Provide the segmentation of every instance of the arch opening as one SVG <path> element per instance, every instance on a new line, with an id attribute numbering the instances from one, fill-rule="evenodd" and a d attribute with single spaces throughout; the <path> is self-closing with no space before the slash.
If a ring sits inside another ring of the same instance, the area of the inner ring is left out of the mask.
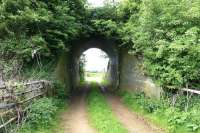
<path id="1" fill-rule="evenodd" d="M 107 53 L 104 51 L 98 48 L 90 48 L 86 50 L 82 53 L 82 54 L 79 59 L 79 72 L 80 84 L 91 82 L 98 82 L 99 84 L 106 85 L 110 84 L 109 75 L 108 69 L 110 65 L 110 59 Z"/>
<path id="2" fill-rule="evenodd" d="M 119 82 L 119 74 L 118 70 L 119 65 L 118 64 L 119 62 L 118 57 L 119 55 L 117 47 L 115 44 L 116 43 L 112 40 L 108 40 L 103 38 L 88 38 L 90 39 L 85 39 L 75 42 L 74 43 L 74 44 L 71 51 L 71 70 L 70 68 L 71 73 L 72 89 L 73 90 L 80 87 L 80 81 L 79 64 L 79 60 L 81 56 L 83 53 L 91 48 L 96 48 L 101 50 L 105 52 L 109 58 L 109 62 L 108 64 L 106 80 L 109 81 L 109 84 L 107 85 L 110 90 L 114 90 L 118 88 Z"/>

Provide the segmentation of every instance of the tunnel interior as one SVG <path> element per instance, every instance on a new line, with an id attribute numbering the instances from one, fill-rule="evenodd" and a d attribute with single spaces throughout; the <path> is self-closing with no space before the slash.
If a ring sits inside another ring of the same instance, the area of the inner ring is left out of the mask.
<path id="1" fill-rule="evenodd" d="M 83 53 L 89 49 L 94 48 L 95 48 L 99 49 L 103 51 L 108 55 L 109 59 L 109 63 L 107 71 L 107 80 L 109 81 L 107 85 L 109 89 L 117 89 L 119 85 L 119 74 L 118 70 L 119 64 L 119 55 L 118 50 L 114 41 L 110 40 L 102 39 L 103 38 L 96 39 L 96 38 L 94 39 L 84 40 L 77 42 L 74 44 L 73 43 L 71 54 L 71 75 L 72 85 L 72 89 L 76 89 L 80 84 L 80 73 L 79 68 L 80 58 Z"/>

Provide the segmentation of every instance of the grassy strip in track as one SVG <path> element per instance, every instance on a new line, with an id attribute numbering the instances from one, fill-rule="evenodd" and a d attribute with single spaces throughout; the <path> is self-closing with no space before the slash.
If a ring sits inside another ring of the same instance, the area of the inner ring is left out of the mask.
<path id="1" fill-rule="evenodd" d="M 89 115 L 90 121 L 93 127 L 95 127 L 99 133 L 127 133 L 128 131 L 123 126 L 117 119 L 113 114 L 111 109 L 107 103 L 104 96 L 101 93 L 98 89 L 97 85 L 92 85 L 92 89 L 87 98 L 88 108 Z"/>

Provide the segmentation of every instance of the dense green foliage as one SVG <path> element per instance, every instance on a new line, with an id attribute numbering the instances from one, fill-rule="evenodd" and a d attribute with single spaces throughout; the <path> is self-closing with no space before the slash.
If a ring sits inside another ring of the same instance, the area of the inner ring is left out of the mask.
<path id="1" fill-rule="evenodd" d="M 200 1 L 198 0 L 191 1 L 185 0 L 151 0 L 153 1 L 144 0 L 140 5 L 140 10 L 137 15 L 131 16 L 125 27 L 125 34 L 127 30 L 131 32 L 124 36 L 125 38 L 124 42 L 129 41 L 133 44 L 132 48 L 135 53 L 141 53 L 144 57 L 145 65 L 146 69 L 151 76 L 158 80 L 161 85 L 178 87 L 187 85 L 192 86 L 194 82 L 199 83 L 200 65 L 200 13 Z"/>
<path id="2" fill-rule="evenodd" d="M 56 132 L 57 129 L 55 128 L 59 128 L 59 131 L 63 130 L 59 126 L 59 121 L 57 117 L 60 111 L 61 112 L 64 107 L 64 102 L 59 99 L 51 98 L 45 98 L 47 97 L 37 100 L 30 105 L 30 109 L 27 113 L 27 121 L 24 123 L 22 123 L 22 126 L 18 132 L 21 133 L 29 133 L 31 132 L 38 133 L 36 132 L 49 133 L 53 132 L 52 133 Z"/>
<path id="3" fill-rule="evenodd" d="M 79 36 L 84 30 L 81 22 L 84 15 L 84 2 L 79 0 L 74 1 L 64 0 L 66 1 L 60 0 L 51 1 L 41 0 L 34 1 L 28 0 L 15 0 L 17 1 L 9 0 L 0 1 L 0 13 L 1 11 L 0 20 L 0 54 L 5 58 L 10 58 L 16 56 L 24 60 L 29 61 L 32 57 L 43 56 L 50 56 L 54 55 L 61 50 L 67 50 L 69 46 L 70 41 Z"/>
<path id="4" fill-rule="evenodd" d="M 126 48 L 131 54 L 142 57 L 144 61 L 143 67 L 146 74 L 152 77 L 164 88 L 179 88 L 183 87 L 200 88 L 200 0 L 124 0 L 119 4 L 113 5 L 108 2 L 104 7 L 92 8 L 85 8 L 85 0 L 0 0 L 0 69 L 6 77 L 14 77 L 20 73 L 23 67 L 25 77 L 35 79 L 42 78 L 50 80 L 54 80 L 53 71 L 53 64 L 47 62 L 64 51 L 70 51 L 73 41 L 85 38 L 101 37 L 109 39 L 113 39 L 119 44 L 119 49 Z M 163 121 L 164 125 L 168 127 L 170 131 L 182 132 L 199 131 L 200 123 L 199 100 L 195 98 L 191 99 L 190 107 L 186 107 L 184 103 L 186 98 L 182 96 L 173 108 L 170 104 L 166 99 L 160 101 L 146 98 L 142 95 L 125 93 L 123 96 L 123 101 L 132 108 L 137 111 L 142 111 L 156 121 Z M 127 132 L 112 114 L 104 98 L 95 88 L 88 96 L 89 111 L 93 124 L 99 131 L 107 133 L 112 132 Z M 39 124 L 46 125 L 51 121 L 56 111 L 56 106 L 51 99 L 42 99 L 31 105 L 32 109 L 28 115 L 30 122 L 30 127 L 37 127 Z M 58 98 L 65 98 L 63 86 L 55 81 L 57 88 L 54 90 Z M 44 66 L 41 64 L 48 64 Z"/>
<path id="5" fill-rule="evenodd" d="M 124 0 L 118 6 L 106 5 L 105 7 L 99 8 L 93 11 L 93 16 L 91 20 L 94 30 L 96 34 L 117 40 L 123 47 L 127 48 L 133 54 L 137 56 L 142 56 L 144 60 L 144 68 L 146 74 L 152 76 L 156 80 L 158 84 L 164 87 L 173 86 L 174 88 L 178 88 L 188 86 L 194 88 L 198 88 L 200 71 L 200 4 L 199 0 L 187 1 L 189 0 Z"/>
<path id="6" fill-rule="evenodd" d="M 106 101 L 104 96 L 101 94 L 100 90 L 98 90 L 96 85 L 93 85 L 92 89 L 88 96 L 87 100 L 88 106 L 88 110 L 91 124 L 96 128 L 99 133 L 127 133 L 127 131 L 115 117 L 112 112 L 110 107 L 108 105 Z"/>
<path id="7" fill-rule="evenodd" d="M 73 1 L 69 0 L 56 0 L 52 1 L 40 0 L 33 1 L 29 0 L 0 0 L 0 51 L 1 61 L 4 62 L 9 59 L 16 59 L 21 62 L 29 62 L 33 60 L 39 60 L 45 57 L 49 58 L 58 54 L 64 50 L 69 51 L 73 41 L 82 38 L 86 38 L 99 36 L 118 41 L 120 48 L 127 48 L 133 54 L 144 57 L 144 66 L 146 74 L 152 76 L 162 87 L 173 86 L 177 88 L 188 86 L 194 88 L 198 88 L 200 71 L 200 1 L 198 0 L 140 0 L 124 0 L 119 4 L 113 4 L 108 2 L 104 7 L 92 8 L 85 8 L 85 0 L 77 0 Z"/>
<path id="8" fill-rule="evenodd" d="M 85 33 L 84 19 L 86 15 L 84 5 L 85 4 L 84 0 L 77 0 L 73 1 L 69 0 L 55 0 L 51 1 L 43 0 L 34 0 L 36 1 L 28 0 L 0 0 L 0 69 L 3 69 L 4 80 L 14 79 L 12 78 L 19 79 L 15 76 L 20 74 L 23 68 L 27 68 L 27 62 L 30 66 L 34 64 L 38 64 L 41 71 L 41 62 L 47 59 L 51 59 L 55 60 L 57 55 L 58 55 L 63 51 L 67 51 L 70 49 L 72 40 L 84 35 Z M 37 72 L 38 68 L 37 69 L 35 72 Z M 38 73 L 41 74 L 42 72 Z"/>
<path id="9" fill-rule="evenodd" d="M 79 62 L 79 68 L 80 82 L 83 83 L 84 83 L 85 79 L 85 71 L 86 59 L 84 54 L 82 55 L 81 56 Z"/>
<path id="10" fill-rule="evenodd" d="M 178 97 L 174 105 L 171 103 L 173 103 L 170 97 L 166 97 L 161 99 L 161 100 L 145 97 L 143 93 L 132 93 L 124 91 L 119 94 L 122 96 L 122 101 L 133 111 L 145 116 L 146 118 L 151 120 L 171 133 L 185 133 L 196 132 L 200 132 L 200 119 L 199 115 L 200 113 L 200 109 L 199 111 L 200 106 L 199 101 L 200 103 L 199 97 L 193 96 L 195 97 L 189 97 L 181 95 Z"/>
<path id="11" fill-rule="evenodd" d="M 36 101 L 36 102 L 31 105 L 30 110 L 27 116 L 28 119 L 30 124 L 35 127 L 40 126 L 38 125 L 42 124 L 47 126 L 52 119 L 57 109 L 56 105 L 53 103 L 53 99 L 43 98 Z"/>
<path id="12" fill-rule="evenodd" d="M 68 94 L 65 89 L 64 85 L 57 81 L 53 75 L 52 69 L 46 69 L 53 65 L 51 61 L 50 63 L 45 66 L 45 64 L 42 68 L 44 69 L 37 68 L 36 66 L 32 66 L 35 68 L 28 67 L 27 69 L 31 71 L 27 72 L 25 71 L 23 75 L 27 78 L 31 79 L 37 78 L 35 79 L 40 78 L 47 79 L 52 81 L 52 86 L 54 87 L 49 87 L 48 89 L 47 96 L 44 97 L 39 99 L 35 99 L 32 103 L 28 104 L 27 108 L 28 108 L 23 119 L 25 119 L 25 121 L 21 121 L 20 128 L 18 132 L 21 133 L 31 133 L 29 132 L 38 133 L 54 133 L 58 131 L 63 131 L 62 127 L 60 127 L 60 117 L 59 119 L 60 114 L 64 111 L 66 111 L 68 103 L 67 100 Z"/>

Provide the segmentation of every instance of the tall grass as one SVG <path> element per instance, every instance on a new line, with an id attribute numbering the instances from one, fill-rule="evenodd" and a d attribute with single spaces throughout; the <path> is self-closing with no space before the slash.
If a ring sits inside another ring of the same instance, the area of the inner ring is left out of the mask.
<path id="1" fill-rule="evenodd" d="M 50 61 L 46 60 L 41 62 L 43 63 L 40 65 L 36 64 L 38 63 L 31 64 L 33 65 L 28 65 L 23 69 L 23 73 L 22 73 L 24 78 L 27 79 L 33 80 L 36 79 L 38 80 L 39 79 L 54 80 L 54 75 L 53 75 L 55 67 L 56 62 L 55 61 L 55 60 Z"/>

